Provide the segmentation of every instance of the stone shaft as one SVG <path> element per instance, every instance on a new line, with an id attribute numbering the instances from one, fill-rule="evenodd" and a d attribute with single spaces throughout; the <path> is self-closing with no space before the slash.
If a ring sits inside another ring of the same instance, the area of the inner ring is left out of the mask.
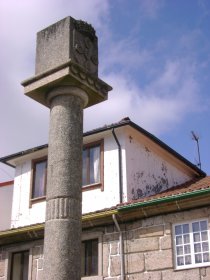
<path id="1" fill-rule="evenodd" d="M 85 100 L 85 92 L 76 87 L 64 87 L 56 88 L 49 93 L 48 97 L 50 104 L 50 125 L 49 140 L 48 161 L 47 196 L 46 219 L 45 229 L 44 250 L 45 265 L 44 268 L 44 280 L 66 280 L 68 279 L 77 280 L 81 279 L 80 270 L 81 257 L 80 253 L 81 243 L 81 197 L 82 175 L 82 155 L 83 111 Z"/>

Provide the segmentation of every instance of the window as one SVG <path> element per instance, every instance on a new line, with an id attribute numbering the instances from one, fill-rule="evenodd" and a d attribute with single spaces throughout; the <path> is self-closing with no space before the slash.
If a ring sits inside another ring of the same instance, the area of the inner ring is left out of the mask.
<path id="1" fill-rule="evenodd" d="M 29 251 L 24 251 L 20 252 L 16 252 L 12 254 L 11 271 L 11 275 L 10 280 L 28 280 L 28 275 L 29 257 Z"/>
<path id="2" fill-rule="evenodd" d="M 83 187 L 92 185 L 99 186 L 103 186 L 103 164 L 102 166 L 103 160 L 103 143 L 101 140 L 100 142 L 96 142 L 89 145 L 85 145 L 83 148 L 83 160 L 82 179 L 82 183 Z"/>
<path id="3" fill-rule="evenodd" d="M 82 262 L 81 267 L 82 277 L 85 276 L 93 276 L 98 275 L 98 239 L 91 239 L 82 242 L 82 254 L 81 252 L 82 258 Z"/>
<path id="4" fill-rule="evenodd" d="M 46 190 L 47 172 L 47 161 L 46 157 L 44 158 L 38 159 L 33 161 L 32 164 L 32 170 L 33 174 L 32 179 L 32 193 L 31 198 L 34 199 L 38 198 L 43 197 L 46 195 Z"/>
<path id="5" fill-rule="evenodd" d="M 210 265 L 209 248 L 209 241 L 208 220 L 200 220 L 198 221 L 193 221 L 188 223 L 178 224 L 174 225 L 174 234 L 175 256 L 176 268 L 179 269 L 191 267 L 201 266 L 205 266 Z"/>

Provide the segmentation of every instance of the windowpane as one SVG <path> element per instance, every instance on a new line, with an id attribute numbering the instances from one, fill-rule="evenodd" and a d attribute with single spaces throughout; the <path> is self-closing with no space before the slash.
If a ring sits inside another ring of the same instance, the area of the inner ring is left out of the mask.
<path id="1" fill-rule="evenodd" d="M 210 263 L 209 248 L 210 250 L 208 234 L 208 224 L 207 220 L 202 220 L 200 221 L 193 222 L 186 224 L 174 225 L 175 243 L 175 250 L 177 263 L 177 267 L 182 267 L 183 269 L 185 267 L 202 266 L 198 264 Z"/>
<path id="2" fill-rule="evenodd" d="M 175 234 L 177 235 L 182 234 L 182 229 L 181 225 L 177 225 L 179 226 L 175 226 Z"/>
<path id="3" fill-rule="evenodd" d="M 199 242 L 200 240 L 200 233 L 195 233 L 193 234 L 194 242 Z"/>
<path id="4" fill-rule="evenodd" d="M 185 245 L 184 248 L 184 253 L 186 254 L 190 254 L 191 253 L 190 246 L 191 245 Z"/>
<path id="5" fill-rule="evenodd" d="M 202 254 L 195 254 L 195 263 L 202 263 Z"/>
<path id="6" fill-rule="evenodd" d="M 82 182 L 83 186 L 91 185 L 100 183 L 101 181 L 101 144 L 93 146 L 88 146 L 83 149 L 83 171 L 82 173 L 83 177 Z"/>
<path id="7" fill-rule="evenodd" d="M 203 261 L 205 262 L 209 262 L 209 253 L 204 253 L 203 256 Z"/>
<path id="8" fill-rule="evenodd" d="M 98 273 L 98 239 L 94 239 L 92 240 L 83 241 L 82 244 L 82 257 L 81 262 L 82 270 L 81 268 L 82 274 L 82 276 L 90 276 L 97 275 Z"/>
<path id="9" fill-rule="evenodd" d="M 208 240 L 208 236 L 207 231 L 205 232 L 201 232 L 202 241 L 204 241 Z"/>
<path id="10" fill-rule="evenodd" d="M 183 233 L 186 234 L 184 233 L 189 233 L 189 224 L 184 224 L 183 227 Z"/>
<path id="11" fill-rule="evenodd" d="M 209 247 L 208 242 L 203 242 L 202 245 L 203 252 L 208 251 L 209 251 Z"/>
<path id="12" fill-rule="evenodd" d="M 34 163 L 34 172 L 33 185 L 33 189 L 32 198 L 36 198 L 41 197 L 46 195 L 46 176 L 47 164 L 47 160 L 42 160 L 44 161 L 41 161 Z"/>
<path id="13" fill-rule="evenodd" d="M 83 185 L 87 185 L 88 183 L 88 172 L 87 168 L 88 164 L 88 152 L 87 150 L 83 150 L 82 156 L 83 160 L 82 173 L 82 183 Z"/>
<path id="14" fill-rule="evenodd" d="M 205 221 L 201 221 L 200 223 L 201 231 L 203 231 L 207 230 L 207 222 Z"/>
<path id="15" fill-rule="evenodd" d="M 183 255 L 183 246 L 177 246 L 177 255 Z"/>
<path id="16" fill-rule="evenodd" d="M 10 279 L 15 280 L 19 280 L 19 279 L 21 280 L 21 253 L 15 253 L 14 255 L 13 253 L 12 268 L 12 278 Z"/>
<path id="17" fill-rule="evenodd" d="M 187 255 L 186 257 L 185 255 L 185 263 L 186 265 L 191 264 L 191 255 Z"/>
<path id="18" fill-rule="evenodd" d="M 202 244 L 198 243 L 194 245 L 194 249 L 195 253 L 200 252 L 201 252 L 201 245 Z"/>
<path id="19" fill-rule="evenodd" d="M 28 280 L 28 271 L 29 257 L 29 253 L 28 251 L 25 251 L 21 252 L 13 253 L 12 258 L 11 276 L 11 280 Z"/>
<path id="20" fill-rule="evenodd" d="M 90 184 L 100 183 L 100 146 L 98 146 L 96 147 L 90 148 Z"/>
<path id="21" fill-rule="evenodd" d="M 201 230 L 200 229 L 199 222 L 194 222 L 193 224 L 192 222 L 193 232 L 197 232 Z"/>
<path id="22" fill-rule="evenodd" d="M 176 239 L 176 243 L 177 245 L 181 245 L 182 243 L 182 236 L 177 236 Z"/>
<path id="23" fill-rule="evenodd" d="M 179 257 L 178 256 L 177 261 L 178 266 L 180 266 L 184 265 L 184 258 L 183 257 Z"/>
<path id="24" fill-rule="evenodd" d="M 183 236 L 184 238 L 184 244 L 189 243 L 190 243 L 190 235 L 188 234 Z"/>

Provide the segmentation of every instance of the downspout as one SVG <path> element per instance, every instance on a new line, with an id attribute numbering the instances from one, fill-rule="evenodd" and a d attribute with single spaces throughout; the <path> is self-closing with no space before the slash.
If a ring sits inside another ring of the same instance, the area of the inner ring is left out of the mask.
<path id="1" fill-rule="evenodd" d="M 125 278 L 125 271 L 124 254 L 124 250 L 123 235 L 118 223 L 117 218 L 116 220 L 116 215 L 114 214 L 113 213 L 112 217 L 116 227 L 119 233 L 119 237 L 120 249 L 120 262 L 121 270 L 120 268 L 121 274 L 121 280 L 124 280 Z"/>
<path id="2" fill-rule="evenodd" d="M 119 195 L 120 203 L 124 202 L 123 201 L 123 195 L 122 186 L 123 188 L 122 181 L 122 153 L 121 146 L 117 137 L 115 133 L 114 127 L 112 130 L 112 133 L 117 144 L 118 148 L 118 158 L 119 166 L 118 164 L 119 168 Z"/>

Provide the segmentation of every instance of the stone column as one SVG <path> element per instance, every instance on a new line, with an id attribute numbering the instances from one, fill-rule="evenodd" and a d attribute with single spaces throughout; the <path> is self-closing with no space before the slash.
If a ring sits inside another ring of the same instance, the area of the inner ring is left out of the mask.
<path id="1" fill-rule="evenodd" d="M 98 54 L 97 39 L 94 28 L 85 22 L 68 17 L 37 33 L 36 72 L 35 76 L 23 82 L 25 94 L 42 104 L 50 108 L 50 128 L 49 137 L 48 160 L 47 192 L 46 201 L 47 199 L 44 245 L 44 280 L 77 280 L 81 279 L 80 271 L 81 255 L 81 198 L 82 176 L 82 160 L 83 108 L 85 108 L 106 100 L 111 87 L 98 78 Z"/>
<path id="2" fill-rule="evenodd" d="M 75 87 L 67 86 L 53 89 L 48 95 L 48 99 L 50 103 L 50 124 L 49 141 L 48 164 L 48 174 L 47 203 L 44 250 L 45 264 L 44 279 L 67 279 L 81 279 L 80 272 L 80 267 L 81 259 L 80 255 L 81 237 L 81 209 L 82 161 L 82 147 L 83 115 L 83 109 L 87 102 L 87 96 L 84 91 Z"/>

